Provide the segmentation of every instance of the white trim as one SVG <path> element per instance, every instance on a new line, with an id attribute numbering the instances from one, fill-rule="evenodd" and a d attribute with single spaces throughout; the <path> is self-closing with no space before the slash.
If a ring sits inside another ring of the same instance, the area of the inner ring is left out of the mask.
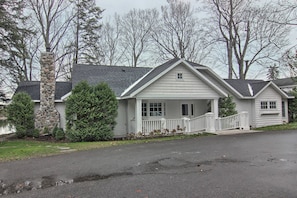
<path id="1" fill-rule="evenodd" d="M 215 91 L 219 92 L 221 94 L 226 97 L 229 95 L 226 93 L 218 87 L 208 79 L 196 69 L 191 66 L 190 64 L 185 61 L 184 63 L 188 66 L 188 68 L 198 75 L 199 77 L 211 87 L 215 89 Z"/>
<path id="2" fill-rule="evenodd" d="M 62 101 L 66 100 L 72 93 L 72 91 L 69 92 L 63 96 L 61 98 Z"/>
<path id="3" fill-rule="evenodd" d="M 144 75 L 139 79 L 132 84 L 126 89 L 124 91 L 120 96 L 121 97 L 127 93 L 128 92 L 134 87 L 144 78 L 156 68 L 154 68 L 152 69 Z M 125 96 L 127 97 L 122 97 L 125 98 L 132 98 L 129 96 Z"/>
<path id="4" fill-rule="evenodd" d="M 267 86 L 266 84 L 254 97 L 251 98 L 255 98 L 259 96 L 265 89 L 271 85 L 272 85 L 275 90 L 281 95 L 285 98 L 288 98 L 286 99 L 291 98 L 286 94 L 284 93 L 286 92 L 284 92 L 276 85 L 271 81 L 268 83 L 267 82 Z"/>
<path id="5" fill-rule="evenodd" d="M 236 97 L 242 98 L 246 98 L 241 94 L 228 83 L 217 74 L 214 71 L 207 67 L 203 68 L 198 68 L 201 69 L 205 69 L 209 71 L 216 79 L 222 82 L 222 84 L 226 86 L 225 89 L 227 86 L 227 90 L 229 88 L 231 91 L 232 92 L 236 94 L 238 96 Z"/>
<path id="6" fill-rule="evenodd" d="M 63 103 L 65 101 L 63 100 L 54 100 L 55 103 Z M 40 100 L 31 100 L 35 103 L 40 103 Z"/>
<path id="7" fill-rule="evenodd" d="M 226 97 L 227 97 L 227 93 L 226 93 L 214 84 L 209 80 L 202 74 L 196 69 L 191 66 L 190 64 L 185 61 L 181 59 L 177 61 L 165 70 L 156 76 L 148 82 L 141 87 L 136 90 L 132 93 L 131 92 L 130 97 L 133 97 L 149 86 L 154 82 L 163 76 L 171 70 L 177 66 L 181 63 L 182 63 L 187 67 L 199 77 L 201 78 L 201 80 L 208 84 L 211 87 L 217 92 L 222 95 Z M 138 80 L 137 83 L 139 82 Z"/>

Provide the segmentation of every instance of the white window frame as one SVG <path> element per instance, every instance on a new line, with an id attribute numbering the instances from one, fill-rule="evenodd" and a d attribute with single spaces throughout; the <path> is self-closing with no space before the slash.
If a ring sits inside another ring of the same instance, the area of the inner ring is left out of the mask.
<path id="1" fill-rule="evenodd" d="M 177 72 L 176 75 L 176 79 L 181 81 L 182 80 L 184 79 L 183 73 L 181 72 Z"/>
<path id="2" fill-rule="evenodd" d="M 190 102 L 182 102 L 181 105 L 181 116 L 185 116 L 188 117 L 186 116 L 193 117 L 194 115 L 194 103 Z M 186 109 L 185 110 L 186 110 L 188 114 L 186 114 L 183 112 L 184 108 L 183 110 L 183 105 Z"/>
<path id="3" fill-rule="evenodd" d="M 263 110 L 277 110 L 277 101 L 260 101 L 260 109 Z"/>
<path id="4" fill-rule="evenodd" d="M 156 118 L 157 117 L 162 117 L 166 116 L 166 103 L 162 101 L 143 101 L 142 104 L 142 116 L 145 117 L 149 118 L 150 117 Z"/>

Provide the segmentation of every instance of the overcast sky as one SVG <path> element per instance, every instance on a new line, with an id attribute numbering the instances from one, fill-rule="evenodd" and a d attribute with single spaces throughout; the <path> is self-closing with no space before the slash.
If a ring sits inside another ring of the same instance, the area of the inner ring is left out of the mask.
<path id="1" fill-rule="evenodd" d="M 164 0 L 96 0 L 97 4 L 101 9 L 105 9 L 104 13 L 103 14 L 103 18 L 109 17 L 114 15 L 115 12 L 119 14 L 123 14 L 128 12 L 129 11 L 134 8 L 138 9 L 155 8 L 159 9 L 161 6 L 162 5 L 166 5 L 168 1 Z M 198 1 L 196 0 L 184 0 L 182 1 L 194 3 Z"/>
<path id="2" fill-rule="evenodd" d="M 155 8 L 159 9 L 163 5 L 167 5 L 167 0 L 96 0 L 97 5 L 101 8 L 105 10 L 103 14 L 103 20 L 106 20 L 111 17 L 116 13 L 120 15 L 124 14 L 128 12 L 134 8 L 138 9 Z M 297 38 L 296 40 L 297 30 L 295 29 L 296 30 L 291 32 L 290 39 L 291 45 L 297 44 Z M 195 0 L 183 0 L 181 1 L 190 2 L 194 8 L 200 4 Z"/>

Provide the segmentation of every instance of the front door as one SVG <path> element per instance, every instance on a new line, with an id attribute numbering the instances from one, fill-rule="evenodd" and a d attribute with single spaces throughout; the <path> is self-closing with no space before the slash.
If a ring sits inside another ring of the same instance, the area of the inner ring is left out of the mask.
<path id="1" fill-rule="evenodd" d="M 192 103 L 187 102 L 183 102 L 182 104 L 181 102 L 181 116 L 184 117 L 193 117 L 194 115 L 194 104 Z"/>

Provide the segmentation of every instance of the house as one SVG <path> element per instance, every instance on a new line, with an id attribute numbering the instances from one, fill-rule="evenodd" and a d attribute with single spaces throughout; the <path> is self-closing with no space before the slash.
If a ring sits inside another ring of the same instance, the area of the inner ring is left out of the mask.
<path id="1" fill-rule="evenodd" d="M 96 84 L 100 82 L 106 82 L 114 92 L 119 102 L 118 111 L 117 124 L 114 130 L 114 136 L 124 136 L 128 133 L 137 133 L 148 134 L 154 131 L 157 132 L 161 130 L 167 132 L 192 132 L 204 130 L 208 131 L 221 130 L 221 121 L 218 117 L 218 102 L 220 98 L 232 95 L 238 112 L 248 112 L 246 113 L 237 115 L 236 120 L 226 120 L 229 124 L 233 123 L 235 127 L 246 129 L 250 126 L 255 127 L 277 124 L 281 124 L 288 121 L 287 106 L 288 95 L 280 89 L 272 82 L 267 82 L 260 80 L 224 80 L 208 67 L 195 63 L 181 59 L 175 58 L 155 68 L 110 66 L 80 65 L 74 65 L 72 75 L 72 82 L 56 82 L 56 87 L 55 102 L 56 108 L 60 114 L 60 124 L 65 129 L 65 101 L 71 93 L 71 89 L 80 81 L 85 80 L 91 84 Z M 26 82 L 20 84 L 16 92 L 24 91 L 30 94 L 37 107 L 39 100 L 39 82 Z"/>
<path id="2" fill-rule="evenodd" d="M 284 91 L 288 93 L 289 92 L 293 90 L 293 88 L 297 87 L 297 77 L 288 77 L 290 78 L 285 78 L 273 80 L 274 83 L 280 88 Z"/>

